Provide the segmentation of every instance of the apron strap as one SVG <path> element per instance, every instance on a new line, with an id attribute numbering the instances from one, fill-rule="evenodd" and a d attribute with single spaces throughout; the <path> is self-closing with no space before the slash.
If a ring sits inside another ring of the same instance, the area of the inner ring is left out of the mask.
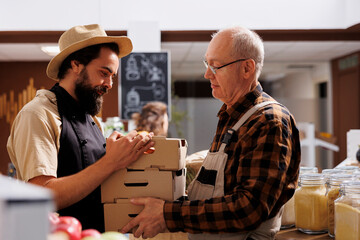
<path id="1" fill-rule="evenodd" d="M 257 110 L 267 105 L 274 104 L 279 104 L 278 102 L 274 101 L 265 101 L 267 102 L 263 102 L 256 105 L 246 112 L 240 119 L 232 128 L 234 131 L 234 132 L 238 130 L 250 116 L 254 114 Z"/>
<path id="2" fill-rule="evenodd" d="M 219 152 L 224 150 L 226 146 L 230 141 L 232 137 L 233 133 L 235 133 L 245 122 L 245 121 L 259 109 L 267 105 L 274 104 L 279 104 L 279 105 L 281 104 L 275 101 L 267 101 L 257 104 L 247 111 L 232 128 L 228 129 L 222 141 L 222 143 L 220 147 Z"/>

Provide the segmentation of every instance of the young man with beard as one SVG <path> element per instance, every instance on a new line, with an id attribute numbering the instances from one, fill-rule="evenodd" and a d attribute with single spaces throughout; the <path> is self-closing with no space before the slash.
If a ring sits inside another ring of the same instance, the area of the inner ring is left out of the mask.
<path id="1" fill-rule="evenodd" d="M 104 30 L 98 25 L 75 26 L 64 33 L 59 40 L 60 53 L 51 60 L 47 69 L 47 76 L 59 82 L 50 90 L 41 90 L 37 91 L 36 97 L 19 112 L 12 126 L 7 146 L 10 158 L 16 168 L 18 178 L 28 182 L 46 187 L 53 190 L 59 214 L 63 216 L 73 216 L 79 219 L 84 229 L 93 228 L 104 231 L 103 207 L 101 201 L 100 184 L 115 171 L 126 167 L 137 159 L 154 144 L 151 140 L 153 134 L 139 135 L 134 131 L 125 136 L 115 131 L 106 141 L 102 134 L 100 124 L 95 116 L 101 108 L 104 94 L 111 88 L 119 67 L 119 58 L 128 55 L 132 49 L 132 44 L 129 38 L 121 36 L 117 37 L 107 36 Z"/>

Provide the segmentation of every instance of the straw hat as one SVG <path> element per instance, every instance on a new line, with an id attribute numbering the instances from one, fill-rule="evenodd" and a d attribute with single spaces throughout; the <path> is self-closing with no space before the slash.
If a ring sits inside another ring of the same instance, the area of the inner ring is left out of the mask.
<path id="1" fill-rule="evenodd" d="M 58 43 L 61 52 L 52 58 L 47 67 L 47 76 L 57 81 L 58 81 L 58 75 L 59 69 L 63 61 L 72 53 L 89 46 L 104 43 L 108 43 L 113 42 L 119 45 L 119 58 L 123 57 L 129 54 L 132 50 L 132 44 L 131 40 L 127 37 L 123 36 L 107 36 L 106 32 L 97 24 L 90 25 L 86 25 L 76 26 L 64 32 L 61 36 Z"/>

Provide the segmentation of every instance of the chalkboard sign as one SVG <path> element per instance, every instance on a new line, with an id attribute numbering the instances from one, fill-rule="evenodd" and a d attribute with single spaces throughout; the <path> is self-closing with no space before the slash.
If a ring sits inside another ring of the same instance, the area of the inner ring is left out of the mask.
<path id="1" fill-rule="evenodd" d="M 166 103 L 168 107 L 168 111 L 170 111 L 170 65 L 169 54 L 166 52 L 156 52 L 152 53 L 132 53 L 121 59 L 120 66 L 120 80 L 119 89 L 120 111 L 122 119 L 131 119 L 132 113 L 141 112 L 142 107 L 147 103 L 151 101 L 160 101 Z M 172 115 L 168 112 L 169 117 Z"/>

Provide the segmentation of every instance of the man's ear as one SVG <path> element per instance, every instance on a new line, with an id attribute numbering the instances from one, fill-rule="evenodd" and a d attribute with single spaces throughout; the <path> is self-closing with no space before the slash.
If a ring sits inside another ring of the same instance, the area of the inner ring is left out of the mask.
<path id="1" fill-rule="evenodd" d="M 84 66 L 84 65 L 80 63 L 80 62 L 76 60 L 72 60 L 71 62 L 71 66 L 74 73 L 79 74 L 80 74 L 80 73 L 82 70 Z"/>
<path id="2" fill-rule="evenodd" d="M 254 60 L 253 59 L 250 59 L 246 60 L 243 64 L 243 71 L 244 77 L 249 77 L 253 75 L 254 73 L 255 75 L 256 68 L 256 64 Z"/>

